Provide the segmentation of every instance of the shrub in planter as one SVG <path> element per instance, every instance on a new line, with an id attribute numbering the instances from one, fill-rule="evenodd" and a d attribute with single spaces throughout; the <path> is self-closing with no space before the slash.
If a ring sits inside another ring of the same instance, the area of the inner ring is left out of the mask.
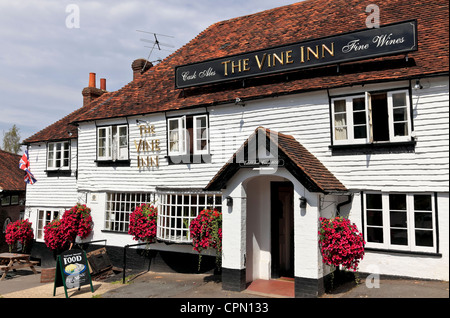
<path id="1" fill-rule="evenodd" d="M 348 270 L 356 271 L 360 261 L 363 259 L 365 242 L 362 233 L 359 232 L 356 225 L 351 223 L 349 219 L 338 217 L 329 219 L 325 218 L 320 218 L 319 239 L 319 243 L 323 261 L 325 264 L 338 267 L 341 266 Z"/>
<path id="2" fill-rule="evenodd" d="M 190 236 L 192 240 L 193 249 L 199 253 L 199 267 L 200 269 L 201 257 L 201 252 L 209 248 L 216 249 L 216 264 L 219 269 L 220 266 L 222 247 L 222 213 L 216 209 L 212 210 L 208 209 L 200 212 L 200 213 L 196 218 L 192 220 L 189 227 L 190 231 Z"/>
<path id="3" fill-rule="evenodd" d="M 22 247 L 22 252 L 25 252 L 26 249 L 32 241 L 34 237 L 32 227 L 32 223 L 27 220 L 18 220 L 9 224 L 8 225 L 5 232 L 5 238 L 6 242 L 9 246 L 10 253 L 14 249 L 12 248 L 18 244 L 16 243 L 21 243 Z"/>
<path id="4" fill-rule="evenodd" d="M 146 242 L 151 244 L 156 236 L 157 220 L 157 208 L 150 204 L 142 204 L 136 208 L 131 214 L 130 217 L 129 229 L 128 233 L 133 236 L 133 240 Z"/>

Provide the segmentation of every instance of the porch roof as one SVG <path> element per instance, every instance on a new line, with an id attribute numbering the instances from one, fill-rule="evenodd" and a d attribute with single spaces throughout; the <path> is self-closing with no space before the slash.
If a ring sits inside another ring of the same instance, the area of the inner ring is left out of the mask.
<path id="1" fill-rule="evenodd" d="M 218 191 L 224 188 L 229 180 L 235 175 L 242 166 L 238 158 L 248 158 L 248 152 L 252 144 L 258 145 L 258 134 L 265 134 L 265 145 L 267 150 L 274 149 L 269 145 L 275 145 L 278 149 L 278 158 L 284 162 L 284 166 L 308 191 L 325 193 L 336 192 L 348 192 L 347 188 L 311 153 L 292 136 L 283 134 L 263 127 L 258 127 L 254 132 L 234 154 L 228 162 L 222 167 L 205 188 L 208 191 Z"/>

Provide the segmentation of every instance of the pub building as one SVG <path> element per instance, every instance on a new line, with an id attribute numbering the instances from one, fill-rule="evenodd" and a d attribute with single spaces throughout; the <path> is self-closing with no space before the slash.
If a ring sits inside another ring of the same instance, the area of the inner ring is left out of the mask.
<path id="1" fill-rule="evenodd" d="M 136 243 L 128 233 L 129 214 L 136 205 L 152 201 L 158 209 L 157 242 L 150 245 L 153 269 L 196 272 L 198 253 L 192 250 L 188 224 L 205 208 L 218 209 L 223 215 L 222 289 L 243 291 L 248 283 L 258 279 L 270 280 L 282 276 L 294 279 L 295 297 L 318 297 L 324 292 L 324 284 L 331 275 L 329 266 L 323 263 L 318 244 L 319 217 L 349 217 L 365 237 L 365 255 L 357 270 L 362 273 L 448 281 L 449 257 L 449 159 L 448 2 L 443 0 L 423 1 L 389 0 L 378 3 L 380 25 L 374 25 L 366 9 L 373 1 L 307 0 L 298 3 L 215 23 L 157 65 L 138 58 L 132 64 L 133 80 L 117 91 L 107 92 L 105 79 L 100 79 L 100 88 L 96 87 L 95 73 L 90 74 L 89 86 L 82 90 L 84 106 L 25 140 L 29 153 L 32 171 L 38 181 L 27 188 L 26 217 L 33 222 L 36 240 L 33 253 L 45 264 L 55 265 L 44 243 L 44 225 L 78 202 L 90 207 L 94 223 L 93 233 L 84 242 L 106 246 L 112 262 L 121 267 L 124 247 Z M 207 251 L 202 259 L 214 259 L 215 251 Z M 147 247 L 134 247 L 133 252 Z"/>

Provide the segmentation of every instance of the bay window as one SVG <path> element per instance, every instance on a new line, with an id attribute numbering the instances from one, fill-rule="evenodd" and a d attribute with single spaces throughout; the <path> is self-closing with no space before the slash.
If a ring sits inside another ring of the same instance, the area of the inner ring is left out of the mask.
<path id="1" fill-rule="evenodd" d="M 121 160 L 128 160 L 129 157 L 128 152 L 128 125 L 117 125 L 111 126 L 97 127 L 97 160 L 108 160 L 112 161 Z"/>
<path id="2" fill-rule="evenodd" d="M 398 142 L 411 140 L 411 124 L 409 90 L 397 90 L 395 91 L 366 93 L 350 96 L 336 97 L 331 99 L 332 126 L 333 144 L 335 145 Z"/>
<path id="3" fill-rule="evenodd" d="M 393 250 L 403 250 L 421 252 L 436 252 L 436 230 L 435 219 L 436 215 L 434 197 L 432 194 L 383 193 L 382 193 L 365 193 L 364 197 L 365 201 L 364 222 L 364 233 L 367 247 L 379 248 Z"/>

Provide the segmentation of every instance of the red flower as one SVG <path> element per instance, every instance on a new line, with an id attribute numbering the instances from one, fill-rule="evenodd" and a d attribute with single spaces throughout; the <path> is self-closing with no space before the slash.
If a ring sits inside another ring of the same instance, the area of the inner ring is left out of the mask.
<path id="1" fill-rule="evenodd" d="M 22 250 L 25 251 L 26 246 L 31 242 L 34 237 L 32 227 L 32 223 L 27 220 L 18 220 L 12 223 L 8 224 L 5 233 L 5 238 L 6 242 L 9 246 L 10 252 L 13 246 L 19 241 L 22 245 Z"/>
<path id="2" fill-rule="evenodd" d="M 92 231 L 93 227 L 93 223 L 89 208 L 85 205 L 77 204 L 77 205 L 68 210 L 65 211 L 61 219 L 62 220 L 56 219 L 47 224 L 44 228 L 44 240 L 47 246 L 48 247 L 53 250 L 61 249 L 62 250 L 68 248 L 71 242 L 74 242 L 77 236 L 84 240 Z"/>
<path id="3" fill-rule="evenodd" d="M 135 208 L 135 210 L 131 213 L 130 218 L 129 229 L 128 233 L 133 236 L 133 240 L 139 241 L 139 240 L 150 243 L 153 241 L 156 236 L 157 220 L 157 208 L 152 205 L 148 204 L 143 204 Z"/>
<path id="4" fill-rule="evenodd" d="M 341 265 L 347 269 L 351 269 L 356 271 L 359 263 L 363 258 L 364 254 L 364 248 L 365 242 L 362 235 L 358 230 L 355 224 L 351 224 L 349 219 L 337 217 L 333 219 L 320 218 L 319 220 L 321 223 L 319 231 L 319 243 L 323 262 L 329 265 L 337 266 Z"/>

